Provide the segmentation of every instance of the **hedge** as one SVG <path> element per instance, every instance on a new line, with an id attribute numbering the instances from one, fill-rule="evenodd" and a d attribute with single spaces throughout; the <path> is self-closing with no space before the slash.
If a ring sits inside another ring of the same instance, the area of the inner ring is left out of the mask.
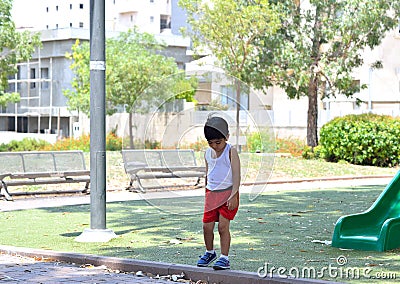
<path id="1" fill-rule="evenodd" d="M 326 124 L 321 128 L 320 135 L 320 143 L 324 157 L 327 161 L 336 162 L 343 160 L 356 165 L 365 165 L 385 167 L 391 167 L 399 165 L 400 159 L 400 118 L 394 118 L 389 116 L 372 114 L 362 114 L 360 115 L 350 115 L 336 118 Z"/>

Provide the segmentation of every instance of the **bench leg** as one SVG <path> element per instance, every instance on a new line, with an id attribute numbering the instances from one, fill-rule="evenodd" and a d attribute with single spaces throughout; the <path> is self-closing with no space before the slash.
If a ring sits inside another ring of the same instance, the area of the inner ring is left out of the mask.
<path id="1" fill-rule="evenodd" d="M 13 199 L 8 191 L 6 183 L 3 181 L 1 181 L 1 187 L 0 194 L 4 196 L 7 201 L 13 201 Z"/>
<path id="2" fill-rule="evenodd" d="M 139 177 L 138 176 L 136 177 L 137 183 L 141 192 L 144 193 L 146 192 L 145 188 L 143 186 Z"/>
<path id="3" fill-rule="evenodd" d="M 136 182 L 139 188 L 139 191 L 143 193 L 146 191 L 141 182 L 139 177 L 135 174 L 134 174 L 132 175 L 131 176 L 129 186 L 125 189 L 127 190 L 136 192 L 135 191 L 137 190 L 133 190 L 134 188 L 134 182 Z"/>
<path id="4" fill-rule="evenodd" d="M 90 182 L 86 182 L 84 190 L 81 192 L 87 194 L 89 193 L 89 188 Z"/>

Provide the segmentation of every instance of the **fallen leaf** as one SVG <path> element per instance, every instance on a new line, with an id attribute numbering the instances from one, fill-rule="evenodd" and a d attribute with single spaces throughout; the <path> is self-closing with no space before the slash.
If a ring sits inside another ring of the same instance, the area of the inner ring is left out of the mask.
<path id="1" fill-rule="evenodd" d="M 327 245 L 331 245 L 332 243 L 332 241 L 328 240 L 313 240 L 310 242 L 315 243 L 319 243 Z"/>
<path id="2" fill-rule="evenodd" d="M 177 239 L 171 239 L 171 241 L 170 239 L 168 243 L 173 244 L 182 244 L 182 241 L 181 241 Z"/>

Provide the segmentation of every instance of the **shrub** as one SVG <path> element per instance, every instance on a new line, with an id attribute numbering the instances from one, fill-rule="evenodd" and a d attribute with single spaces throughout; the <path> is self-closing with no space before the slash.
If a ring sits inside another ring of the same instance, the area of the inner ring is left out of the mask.
<path id="1" fill-rule="evenodd" d="M 90 136 L 86 134 L 85 134 L 76 139 L 72 138 L 64 138 L 51 145 L 47 146 L 45 150 L 59 151 L 64 150 L 81 150 L 87 152 L 91 151 L 90 150 Z"/>
<path id="2" fill-rule="evenodd" d="M 115 133 L 111 132 L 106 137 L 106 150 L 109 151 L 120 151 L 122 148 L 122 138 L 118 137 Z"/>
<path id="3" fill-rule="evenodd" d="M 185 149 L 193 149 L 195 151 L 203 151 L 208 148 L 208 143 L 206 139 L 204 138 L 200 138 L 198 137 L 196 141 L 196 142 L 191 143 L 187 145 L 181 145 L 180 148 Z"/>
<path id="4" fill-rule="evenodd" d="M 20 141 L 13 140 L 6 144 L 1 144 L 0 147 L 0 151 L 6 152 L 19 151 L 37 151 L 42 150 L 49 145 L 51 145 L 50 143 L 44 140 L 39 140 L 32 138 L 24 138 Z"/>
<path id="5" fill-rule="evenodd" d="M 323 148 L 321 145 L 319 145 L 313 148 L 309 146 L 305 145 L 303 149 L 302 156 L 305 159 L 324 159 L 324 155 Z"/>
<path id="6" fill-rule="evenodd" d="M 286 138 L 284 139 L 280 138 L 276 138 L 276 153 L 290 153 L 292 156 L 297 157 L 301 157 L 304 150 L 306 146 L 304 141 L 300 139 L 296 138 Z"/>
<path id="7" fill-rule="evenodd" d="M 246 147 L 248 152 L 274 152 L 275 150 L 275 143 L 274 139 L 269 133 L 260 131 L 261 132 L 253 132 L 247 135 L 246 136 Z"/>
<path id="8" fill-rule="evenodd" d="M 394 166 L 398 165 L 400 161 L 400 119 L 388 116 L 369 114 L 364 114 L 360 115 L 350 115 L 336 118 L 323 126 L 320 132 L 320 143 L 324 157 L 328 161 L 336 162 L 343 160 L 353 164 L 361 165 L 382 166 L 380 167 Z"/>
<path id="9" fill-rule="evenodd" d="M 51 150 L 55 151 L 66 150 L 81 150 L 85 152 L 90 152 L 90 135 L 85 134 L 76 139 L 72 138 L 64 138 L 60 140 L 53 144 L 51 144 L 45 147 L 44 150 Z M 122 138 L 117 137 L 114 133 L 109 133 L 106 137 L 106 151 L 116 151 L 122 149 Z"/>

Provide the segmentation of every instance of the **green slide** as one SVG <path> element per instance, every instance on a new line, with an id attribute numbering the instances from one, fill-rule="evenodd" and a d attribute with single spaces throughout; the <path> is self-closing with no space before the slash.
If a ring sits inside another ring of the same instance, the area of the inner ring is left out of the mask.
<path id="1" fill-rule="evenodd" d="M 400 247 L 400 170 L 395 176 L 368 210 L 359 214 L 348 215 L 340 217 L 336 223 L 333 235 L 332 242 L 333 247 L 362 250 L 383 251 L 394 249 Z"/>

